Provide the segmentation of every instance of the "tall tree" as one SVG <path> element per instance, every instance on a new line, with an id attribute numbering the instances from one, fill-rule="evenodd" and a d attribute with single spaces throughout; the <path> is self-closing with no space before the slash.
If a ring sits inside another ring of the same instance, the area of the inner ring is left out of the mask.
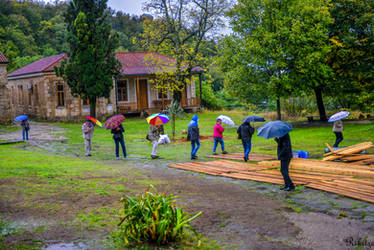
<path id="1" fill-rule="evenodd" d="M 369 107 L 374 108 L 374 96 L 373 92 L 374 88 L 374 34 L 373 30 L 374 22 L 374 1 L 368 0 L 333 0 L 330 9 L 331 15 L 334 21 L 330 27 L 330 39 L 333 45 L 328 57 L 328 63 L 334 70 L 336 77 L 334 84 L 338 97 L 336 98 L 343 107 L 350 108 L 354 104 L 360 104 L 361 108 Z"/>
<path id="2" fill-rule="evenodd" d="M 222 27 L 224 23 L 223 16 L 229 4 L 228 0 L 194 0 L 190 1 L 184 0 L 149 0 L 146 4 L 146 9 L 155 15 L 155 20 L 146 20 L 142 40 L 144 47 L 151 50 L 163 53 L 175 59 L 174 72 L 175 70 L 175 78 L 174 83 L 169 85 L 169 90 L 173 91 L 173 100 L 179 103 L 181 100 L 181 92 L 185 86 L 189 74 L 195 65 L 201 63 L 202 55 L 201 47 L 205 39 L 209 36 L 214 36 L 214 31 Z"/>
<path id="3" fill-rule="evenodd" d="M 230 1 L 224 0 L 148 0 L 145 8 L 155 16 L 154 20 L 149 19 L 144 22 L 144 32 L 141 39 L 144 48 L 151 51 L 156 51 L 167 55 L 173 58 L 172 67 L 167 67 L 161 59 L 161 61 L 154 58 L 149 58 L 148 63 L 150 68 L 159 69 L 154 71 L 156 78 L 155 80 L 156 88 L 166 91 L 170 91 L 173 96 L 172 108 L 169 110 L 179 110 L 182 97 L 182 92 L 186 85 L 190 83 L 189 79 L 191 71 L 195 65 L 203 66 L 204 57 L 201 49 L 205 39 L 209 36 L 214 37 L 214 31 L 220 28 L 224 25 L 224 13 L 228 8 Z M 172 124 L 175 124 L 175 116 L 173 113 L 172 118 Z M 173 125 L 173 138 L 175 134 L 175 130 Z"/>
<path id="4" fill-rule="evenodd" d="M 287 0 L 283 1 L 273 0 L 240 0 L 229 13 L 235 34 L 225 39 L 223 45 L 223 60 L 221 64 L 223 69 L 228 71 L 227 78 L 232 92 L 237 93 L 244 98 L 243 94 L 247 93 L 252 96 L 271 97 L 277 100 L 278 119 L 280 119 L 280 98 L 299 91 L 314 91 L 315 93 L 320 114 L 321 120 L 326 120 L 326 116 L 322 96 L 322 89 L 327 86 L 328 81 L 331 76 L 331 69 L 325 63 L 330 44 L 328 37 L 328 25 L 331 21 L 328 11 L 328 0 Z"/>
<path id="5" fill-rule="evenodd" d="M 90 115 L 96 117 L 96 100 L 100 97 L 109 97 L 113 84 L 113 78 L 119 74 L 120 67 L 120 63 L 116 60 L 114 52 L 118 44 L 118 38 L 116 34 L 112 32 L 110 24 L 108 23 L 107 0 L 74 0 L 70 2 L 64 17 L 67 24 L 69 51 L 68 54 L 68 59 L 63 61 L 60 67 L 56 69 L 57 74 L 63 77 L 69 86 L 72 94 L 84 98 L 88 98 L 90 103 Z"/>
<path id="6" fill-rule="evenodd" d="M 281 118 L 280 98 L 288 96 L 291 90 L 290 82 L 288 77 L 289 71 L 289 65 L 288 60 L 282 39 L 287 36 L 288 30 L 282 25 L 287 17 L 287 10 L 292 0 L 281 1 L 271 0 L 240 0 L 228 13 L 234 33 L 224 39 L 221 48 L 220 66 L 223 71 L 227 72 L 225 86 L 228 91 L 247 103 L 260 102 L 270 99 L 275 99 L 277 102 L 277 114 L 279 121 Z"/>

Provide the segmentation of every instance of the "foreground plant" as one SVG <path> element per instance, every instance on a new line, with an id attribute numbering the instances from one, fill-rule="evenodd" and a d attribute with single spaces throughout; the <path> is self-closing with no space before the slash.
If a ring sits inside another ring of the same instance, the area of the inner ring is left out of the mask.
<path id="1" fill-rule="evenodd" d="M 197 232 L 195 230 L 189 223 L 194 220 L 203 213 L 199 212 L 193 215 L 184 211 L 183 208 L 175 206 L 176 196 L 163 194 L 159 194 L 151 184 L 144 193 L 138 197 L 131 197 L 126 195 L 121 200 L 124 206 L 120 223 L 117 225 L 120 227 L 119 234 L 127 245 L 135 244 L 154 243 L 161 245 L 173 242 L 180 241 L 184 235 L 184 229 L 188 228 L 198 236 Z"/>

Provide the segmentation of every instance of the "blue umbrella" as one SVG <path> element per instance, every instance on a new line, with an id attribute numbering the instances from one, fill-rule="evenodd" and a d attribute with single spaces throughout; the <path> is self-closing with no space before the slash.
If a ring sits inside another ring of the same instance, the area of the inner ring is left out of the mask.
<path id="1" fill-rule="evenodd" d="M 266 139 L 277 137 L 279 138 L 285 135 L 289 132 L 292 131 L 292 127 L 291 124 L 280 121 L 271 121 L 258 128 L 258 132 L 257 135 L 262 137 Z"/>
<path id="2" fill-rule="evenodd" d="M 245 118 L 244 117 L 243 122 L 263 122 L 266 120 L 262 117 L 256 116 L 249 116 Z"/>
<path id="3" fill-rule="evenodd" d="M 15 121 L 22 121 L 28 119 L 28 116 L 26 115 L 19 115 L 21 116 L 17 116 L 14 120 Z"/>
<path id="4" fill-rule="evenodd" d="M 344 118 L 348 116 L 349 116 L 350 112 L 346 111 L 342 111 L 337 113 L 333 115 L 332 115 L 328 121 L 328 122 L 332 122 L 343 119 Z"/>

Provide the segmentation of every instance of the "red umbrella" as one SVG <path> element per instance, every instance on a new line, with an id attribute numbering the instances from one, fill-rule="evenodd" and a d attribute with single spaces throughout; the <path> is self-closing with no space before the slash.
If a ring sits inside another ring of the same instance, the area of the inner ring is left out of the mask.
<path id="1" fill-rule="evenodd" d="M 113 129 L 118 127 L 125 119 L 126 118 L 122 115 L 116 115 L 114 116 L 113 116 L 106 121 L 105 126 L 104 124 L 105 129 Z"/>

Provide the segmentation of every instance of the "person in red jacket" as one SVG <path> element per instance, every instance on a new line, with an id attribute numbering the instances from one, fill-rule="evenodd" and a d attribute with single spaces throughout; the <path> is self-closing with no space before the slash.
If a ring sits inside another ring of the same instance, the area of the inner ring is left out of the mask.
<path id="1" fill-rule="evenodd" d="M 213 153 L 213 155 L 217 155 L 216 150 L 218 143 L 220 143 L 221 144 L 222 154 L 226 154 L 228 153 L 224 150 L 224 146 L 223 135 L 224 129 L 221 124 L 222 122 L 222 120 L 221 119 L 217 119 L 217 122 L 214 128 L 214 132 L 213 136 L 214 140 Z"/>

